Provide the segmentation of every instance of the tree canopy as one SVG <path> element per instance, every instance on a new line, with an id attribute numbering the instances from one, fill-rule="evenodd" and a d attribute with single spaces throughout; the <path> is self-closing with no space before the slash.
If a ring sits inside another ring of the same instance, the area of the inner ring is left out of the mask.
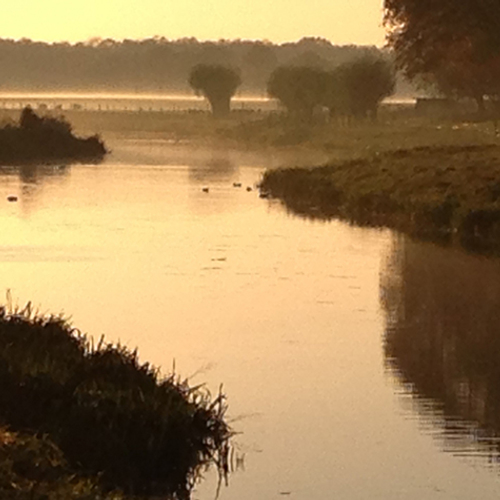
<path id="1" fill-rule="evenodd" d="M 378 106 L 383 99 L 393 94 L 395 89 L 395 73 L 393 67 L 386 59 L 366 55 L 351 62 L 342 65 L 332 72 L 333 81 L 331 87 L 334 94 L 332 103 L 333 107 L 339 106 L 341 111 L 346 111 L 350 114 L 357 117 L 366 117 L 370 115 L 372 119 L 376 118 Z"/>
<path id="2" fill-rule="evenodd" d="M 319 69 L 305 66 L 280 66 L 272 73 L 268 83 L 267 89 L 269 95 L 279 100 L 282 104 L 293 117 L 307 120 L 311 119 L 315 107 L 323 103 L 327 82 L 325 72 Z"/>
<path id="3" fill-rule="evenodd" d="M 330 71 L 326 71 L 318 68 L 305 66 L 283 66 L 276 69 L 272 74 L 268 83 L 268 94 L 272 97 L 277 98 L 287 110 L 290 117 L 308 121 L 312 119 L 316 108 L 325 107 L 329 109 L 331 115 L 338 114 L 363 118 L 370 116 L 375 119 L 378 106 L 383 99 L 394 92 L 395 84 L 395 74 L 391 63 L 387 60 L 369 53 L 351 62 L 345 63 Z"/>
<path id="4" fill-rule="evenodd" d="M 209 102 L 212 109 L 212 112 L 215 117 L 223 117 L 230 113 L 230 101 L 236 92 L 241 83 L 241 79 L 237 70 L 233 68 L 221 65 L 213 65 L 199 64 L 192 68 L 189 77 L 189 84 L 196 92 L 205 96 Z"/>
<path id="5" fill-rule="evenodd" d="M 449 95 L 474 97 L 481 107 L 484 94 L 496 98 L 500 93 L 500 0 L 412 0 L 384 0 L 385 24 L 388 30 L 387 40 L 389 45 L 395 50 L 398 66 L 411 78 L 419 76 L 436 84 L 441 91 Z"/>

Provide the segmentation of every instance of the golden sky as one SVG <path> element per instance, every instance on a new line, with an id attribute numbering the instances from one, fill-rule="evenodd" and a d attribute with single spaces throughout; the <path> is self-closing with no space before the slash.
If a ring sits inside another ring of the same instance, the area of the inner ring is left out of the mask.
<path id="1" fill-rule="evenodd" d="M 381 26 L 382 0 L 142 0 L 3 0 L 0 9 L 0 38 L 28 38 L 46 41 L 83 41 L 93 37 L 122 39 L 127 38 L 139 39 L 157 35 L 172 39 L 193 36 L 201 40 L 234 39 L 267 39 L 274 42 L 294 41 L 306 36 L 318 36 L 326 38 L 337 44 L 368 44 L 383 45 L 384 33 Z"/>

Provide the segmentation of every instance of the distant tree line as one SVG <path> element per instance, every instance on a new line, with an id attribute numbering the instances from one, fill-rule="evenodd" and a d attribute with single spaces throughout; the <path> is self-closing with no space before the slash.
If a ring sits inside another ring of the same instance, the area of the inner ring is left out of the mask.
<path id="1" fill-rule="evenodd" d="M 271 74 L 277 67 L 290 65 L 312 67 L 328 71 L 356 58 L 365 51 L 379 56 L 382 52 L 375 47 L 337 46 L 322 38 L 305 38 L 293 43 L 274 44 L 266 41 L 222 40 L 215 42 L 201 42 L 194 38 L 188 38 L 172 41 L 165 38 L 157 37 L 143 40 L 129 40 L 93 39 L 83 43 L 51 43 L 37 42 L 26 39 L 18 40 L 0 39 L 0 61 L 2 68 L 0 91 L 91 91 L 189 92 L 189 74 L 192 68 L 199 64 L 216 65 L 220 64 L 238 68 L 242 84 L 239 89 L 243 93 L 266 94 L 266 86 Z"/>

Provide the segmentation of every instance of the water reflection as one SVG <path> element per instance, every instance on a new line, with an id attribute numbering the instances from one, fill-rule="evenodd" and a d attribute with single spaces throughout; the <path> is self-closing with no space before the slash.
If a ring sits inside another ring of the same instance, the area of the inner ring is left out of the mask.
<path id="1" fill-rule="evenodd" d="M 63 164 L 49 164 L 45 165 L 31 164 L 24 164 L 22 165 L 10 166 L 0 165 L 0 181 L 6 177 L 19 177 L 22 183 L 37 184 L 41 184 L 46 177 L 59 177 L 67 175 L 70 170 L 70 166 Z"/>
<path id="2" fill-rule="evenodd" d="M 215 155 L 199 163 L 190 165 L 189 170 L 189 180 L 195 183 L 204 182 L 230 181 L 237 171 L 236 165 L 229 157 L 220 155 L 218 156 Z"/>
<path id="3" fill-rule="evenodd" d="M 403 400 L 410 393 L 412 410 L 416 408 L 426 422 L 438 428 L 444 450 L 466 455 L 484 455 L 494 462 L 499 458 L 500 413 L 500 260 L 483 258 L 429 244 L 416 242 L 406 237 L 397 237 L 382 280 L 382 300 L 386 315 L 385 355 L 388 368 L 399 384 Z"/>
<path id="4" fill-rule="evenodd" d="M 5 199 L 10 196 L 14 196 L 21 205 L 23 214 L 31 213 L 34 208 L 38 207 L 41 195 L 46 185 L 52 183 L 56 180 L 60 181 L 68 178 L 70 173 L 71 167 L 64 164 L 51 164 L 47 165 L 29 164 L 24 165 L 8 166 L 0 166 L 0 199 Z"/>

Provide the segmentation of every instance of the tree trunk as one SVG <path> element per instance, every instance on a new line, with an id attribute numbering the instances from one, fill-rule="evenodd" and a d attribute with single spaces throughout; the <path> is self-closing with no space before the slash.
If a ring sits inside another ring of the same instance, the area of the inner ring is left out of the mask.
<path id="1" fill-rule="evenodd" d="M 486 110 L 484 98 L 484 95 L 482 94 L 478 94 L 474 98 L 477 104 L 478 114 L 483 115 L 485 114 Z"/>
<path id="2" fill-rule="evenodd" d="M 226 97 L 219 97 L 215 98 L 213 97 L 209 99 L 210 105 L 212 109 L 212 113 L 215 118 L 223 118 L 228 116 L 230 112 L 230 97 L 228 96 Z"/>

